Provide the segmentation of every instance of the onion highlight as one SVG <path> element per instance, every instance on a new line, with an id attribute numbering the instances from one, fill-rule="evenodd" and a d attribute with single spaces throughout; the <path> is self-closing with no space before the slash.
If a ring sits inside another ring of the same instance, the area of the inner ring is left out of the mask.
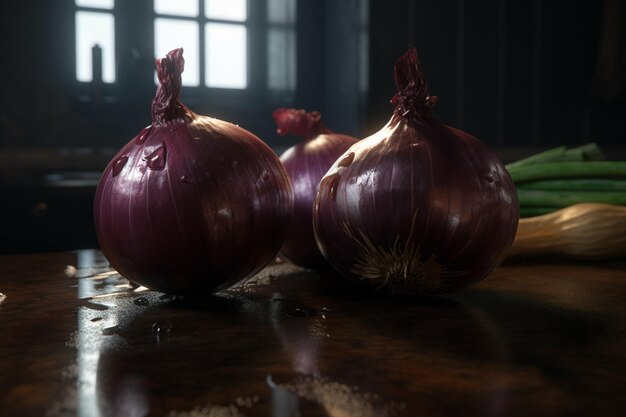
<path id="1" fill-rule="evenodd" d="M 320 181 L 335 160 L 358 140 L 346 135 L 334 133 L 323 124 L 319 112 L 307 112 L 303 110 L 281 108 L 273 111 L 273 117 L 278 126 L 277 133 L 284 136 L 290 134 L 303 137 L 304 141 L 286 150 L 280 157 L 291 179 L 294 196 L 294 212 L 286 239 L 280 251 L 281 255 L 293 263 L 297 265 L 309 268 L 318 268 L 329 267 L 317 246 L 313 231 L 312 219 L 313 205 Z"/>
<path id="2" fill-rule="evenodd" d="M 195 114 L 178 100 L 181 88 L 181 74 L 184 67 L 183 50 L 177 48 L 156 62 L 160 84 L 152 104 L 152 125 L 143 130 L 122 149 L 107 166 L 97 189 L 94 208 L 96 229 L 101 248 L 113 267 L 130 280 L 155 290 L 183 294 L 207 292 L 230 285 L 257 272 L 274 258 L 285 237 L 292 209 L 292 195 L 288 176 L 278 158 L 269 147 L 253 134 L 231 123 Z"/>
<path id="3" fill-rule="evenodd" d="M 483 278 L 501 262 L 513 241 L 519 217 L 517 196 L 511 178 L 495 154 L 473 136 L 437 121 L 431 116 L 436 97 L 431 96 L 414 47 L 398 60 L 395 67 L 395 81 L 399 92 L 391 99 L 396 109 L 389 122 L 378 132 L 354 145 L 336 161 L 321 182 L 313 213 L 315 235 L 322 253 L 342 275 L 371 287 L 394 293 L 438 293 L 454 291 L 476 282 Z"/>

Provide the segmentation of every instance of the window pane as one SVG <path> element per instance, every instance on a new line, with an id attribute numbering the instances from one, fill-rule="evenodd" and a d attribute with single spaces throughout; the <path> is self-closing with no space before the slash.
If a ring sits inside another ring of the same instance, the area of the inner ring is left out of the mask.
<path id="1" fill-rule="evenodd" d="M 102 77 L 104 82 L 109 83 L 114 83 L 116 78 L 115 69 L 115 52 L 114 29 L 114 19 L 112 14 L 96 12 L 78 11 L 76 14 L 76 76 L 78 81 L 89 82 L 93 80 L 92 56 L 92 47 L 97 44 L 102 48 Z"/>
<path id="2" fill-rule="evenodd" d="M 275 24 L 291 24 L 295 23 L 296 19 L 296 9 L 295 0 L 267 0 L 267 14 L 269 22 Z"/>
<path id="3" fill-rule="evenodd" d="M 177 19 L 156 18 L 155 21 L 155 55 L 157 59 L 163 57 L 171 50 L 182 47 L 184 48 L 185 69 L 182 78 L 182 84 L 185 86 L 198 86 L 200 82 L 199 57 L 199 28 L 197 22 Z M 158 82 L 155 71 L 155 79 L 158 84 Z"/>
<path id="4" fill-rule="evenodd" d="M 199 0 L 154 0 L 154 11 L 158 14 L 167 14 L 177 16 L 187 16 L 194 17 L 198 16 L 199 12 L 198 3 Z"/>
<path id="5" fill-rule="evenodd" d="M 205 0 L 205 14 L 207 18 L 235 21 L 245 21 L 247 17 L 247 0 Z"/>
<path id="6" fill-rule="evenodd" d="M 269 89 L 278 92 L 287 92 L 294 91 L 296 87 L 296 38 L 294 29 L 269 29 L 268 34 L 268 82 Z"/>
<path id="7" fill-rule="evenodd" d="M 206 61 L 206 85 L 210 87 L 235 88 L 242 89 L 247 87 L 247 31 L 244 25 L 216 23 L 207 23 L 205 27 Z"/>
<path id="8" fill-rule="evenodd" d="M 114 0 L 75 0 L 75 4 L 78 6 L 87 7 L 107 9 L 113 9 L 114 5 Z"/>

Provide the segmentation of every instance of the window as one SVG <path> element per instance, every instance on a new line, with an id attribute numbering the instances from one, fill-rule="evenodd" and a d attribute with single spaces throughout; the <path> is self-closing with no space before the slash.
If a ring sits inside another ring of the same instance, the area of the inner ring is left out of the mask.
<path id="1" fill-rule="evenodd" d="M 296 87 L 296 32 L 295 28 L 296 18 L 296 9 L 295 0 L 268 0 L 267 5 L 267 14 L 268 26 L 267 39 L 268 57 L 267 62 L 268 66 L 267 75 L 268 73 L 267 85 L 272 92 L 283 93 L 294 91 Z"/>
<path id="2" fill-rule="evenodd" d="M 102 81 L 106 83 L 112 83 L 116 82 L 115 41 L 115 25 L 113 12 L 114 8 L 114 0 L 75 0 L 76 9 L 75 14 L 76 42 L 76 79 L 81 82 Z"/>
<path id="3" fill-rule="evenodd" d="M 123 2 L 112 0 L 74 0 L 76 43 L 76 79 L 79 83 L 79 101 L 93 101 L 96 94 L 102 94 L 104 101 L 128 101 L 149 90 L 152 83 L 158 84 L 153 59 L 163 57 L 167 52 L 180 47 L 184 48 L 185 70 L 182 81 L 189 99 L 205 102 L 205 97 L 223 100 L 247 98 L 261 102 L 269 99 L 284 102 L 294 99 L 297 79 L 296 44 L 296 0 L 153 0 L 138 2 Z M 94 91 L 87 83 L 105 83 Z M 207 88 L 213 90 L 210 96 L 205 95 Z"/>
<path id="4" fill-rule="evenodd" d="M 171 50 L 182 46 L 185 51 L 185 74 L 183 78 L 183 86 L 198 86 L 202 85 L 213 88 L 244 89 L 248 87 L 248 9 L 247 0 L 154 0 L 154 11 L 156 15 L 154 24 L 155 56 L 161 57 Z"/>

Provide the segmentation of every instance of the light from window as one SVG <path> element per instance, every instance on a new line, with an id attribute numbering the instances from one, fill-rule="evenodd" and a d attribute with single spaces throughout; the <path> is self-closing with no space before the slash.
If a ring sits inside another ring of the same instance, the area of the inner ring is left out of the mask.
<path id="1" fill-rule="evenodd" d="M 243 89 L 247 87 L 247 31 L 244 25 L 217 23 L 207 23 L 205 27 L 206 67 L 206 85 L 210 87 Z"/>
<path id="2" fill-rule="evenodd" d="M 183 47 L 185 52 L 185 72 L 183 76 L 183 86 L 198 86 L 203 84 L 209 87 L 243 89 L 247 87 L 247 28 L 245 24 L 247 17 L 247 0 L 154 0 L 154 10 L 157 15 L 155 22 L 155 55 L 160 58 L 172 49 Z M 200 1 L 204 1 L 204 14 L 199 16 Z M 205 46 L 200 50 L 201 37 Z M 174 20 L 165 16 L 180 16 Z"/>
<path id="3" fill-rule="evenodd" d="M 102 81 L 106 83 L 112 83 L 116 81 L 115 66 L 115 51 L 114 18 L 112 14 L 108 13 L 85 11 L 77 11 L 75 16 L 76 20 L 76 76 L 78 81 L 87 82 L 93 81 L 93 72 L 92 49 L 94 45 L 100 46 L 102 50 Z M 93 0 L 92 3 L 98 3 L 97 1 Z M 100 3 L 107 3 L 102 0 Z"/>
<path id="4" fill-rule="evenodd" d="M 245 21 L 247 17 L 247 13 L 246 0 L 205 0 L 205 14 L 207 18 L 211 19 L 233 21 Z"/>
<path id="5" fill-rule="evenodd" d="M 296 86 L 296 47 L 295 30 L 291 29 L 275 28 L 268 28 L 268 51 L 268 70 L 267 74 L 268 78 L 267 82 L 270 90 L 281 92 L 286 92 L 295 90 Z"/>
<path id="6" fill-rule="evenodd" d="M 82 7 L 86 7 L 102 9 L 107 9 L 111 10 L 114 6 L 114 0 L 75 0 L 76 6 Z"/>
<path id="7" fill-rule="evenodd" d="M 296 4 L 295 0 L 267 0 L 267 18 L 269 25 L 267 36 L 267 84 L 269 89 L 274 92 L 282 94 L 295 92 L 297 81 L 296 73 L 297 69 L 296 59 L 297 55 L 296 50 L 296 32 L 295 28 L 296 16 Z"/>
<path id="8" fill-rule="evenodd" d="M 183 86 L 197 86 L 200 84 L 199 53 L 199 32 L 198 23 L 193 20 L 158 18 L 155 21 L 155 56 L 159 58 L 163 57 L 171 50 L 182 47 L 184 51 L 185 66 L 182 81 Z M 155 80 L 158 84 L 158 80 L 155 72 Z"/>
<path id="9" fill-rule="evenodd" d="M 267 6 L 267 10 L 268 22 L 272 24 L 294 24 L 296 20 L 296 9 L 295 0 L 268 0 Z"/>
<path id="10" fill-rule="evenodd" d="M 158 14 L 162 14 L 178 16 L 197 17 L 199 13 L 198 4 L 198 0 L 154 0 L 154 11 Z"/>

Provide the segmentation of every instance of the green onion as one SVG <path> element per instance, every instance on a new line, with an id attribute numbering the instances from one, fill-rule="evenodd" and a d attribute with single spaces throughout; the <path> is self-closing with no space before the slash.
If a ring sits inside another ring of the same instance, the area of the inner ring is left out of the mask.
<path id="1" fill-rule="evenodd" d="M 626 161 L 589 161 L 585 162 L 558 162 L 536 163 L 510 168 L 509 172 L 514 182 L 519 183 L 530 181 L 564 178 L 622 178 L 626 179 Z"/>
<path id="2" fill-rule="evenodd" d="M 520 216 L 521 218 L 532 217 L 541 215 L 556 211 L 559 208 L 551 207 L 520 207 Z"/>
<path id="3" fill-rule="evenodd" d="M 604 156 L 602 152 L 595 143 L 590 143 L 576 148 L 568 149 L 564 146 L 559 147 L 548 150 L 531 156 L 506 165 L 507 169 L 512 169 L 531 164 L 553 162 L 567 162 L 599 160 L 604 160 Z"/>
<path id="4" fill-rule="evenodd" d="M 574 204 L 586 202 L 611 204 L 620 205 L 626 205 L 626 192 L 614 191 L 555 191 L 533 190 L 517 189 L 520 206 L 525 207 L 529 206 L 540 207 L 566 207 Z"/>
<path id="5" fill-rule="evenodd" d="M 594 142 L 568 150 L 563 146 L 548 150 L 510 164 L 506 166 L 516 186 L 519 199 L 521 217 L 530 217 L 544 214 L 578 203 L 601 203 L 617 205 L 626 205 L 626 161 L 604 161 L 604 155 Z"/>
<path id="6" fill-rule="evenodd" d="M 618 179 L 612 179 L 594 178 L 590 179 L 565 179 L 543 180 L 522 183 L 518 185 L 517 189 L 548 190 L 555 190 L 598 191 L 626 191 L 626 179 L 622 180 Z"/>

